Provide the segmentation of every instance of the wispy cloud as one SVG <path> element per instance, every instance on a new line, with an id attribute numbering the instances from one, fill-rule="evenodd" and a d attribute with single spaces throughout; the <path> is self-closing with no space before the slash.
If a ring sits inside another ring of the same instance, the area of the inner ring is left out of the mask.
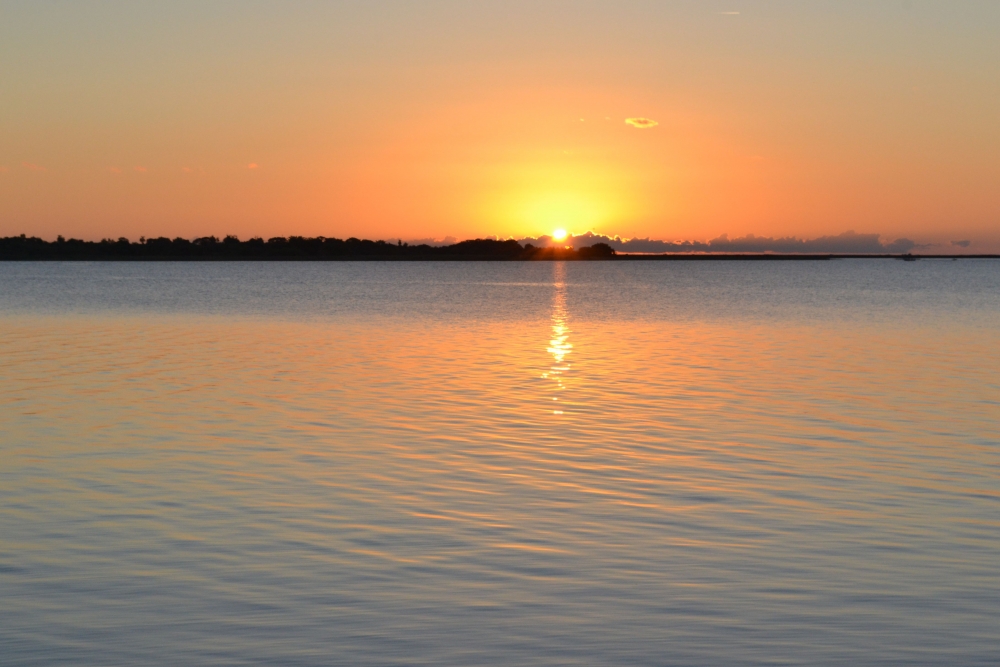
<path id="1" fill-rule="evenodd" d="M 23 167 L 31 171 L 39 172 L 43 172 L 47 171 L 46 167 L 42 166 L 32 163 L 26 162 L 22 162 Z"/>
<path id="2" fill-rule="evenodd" d="M 648 118 L 637 117 L 635 118 L 626 118 L 625 123 L 635 128 L 644 129 L 652 128 L 660 124 L 656 121 Z"/>
<path id="3" fill-rule="evenodd" d="M 107 169 L 109 173 L 118 175 L 122 173 L 122 169 L 118 167 L 112 166 L 111 166 Z"/>
<path id="4" fill-rule="evenodd" d="M 256 163 L 250 162 L 247 166 L 248 169 L 258 169 L 259 167 L 260 166 Z"/>
<path id="5" fill-rule="evenodd" d="M 967 248 L 971 245 L 971 241 L 966 239 L 967 240 L 957 240 L 951 241 L 951 245 L 960 247 Z"/>
<path id="6" fill-rule="evenodd" d="M 137 173 L 145 173 L 149 170 L 146 167 L 142 166 L 135 166 L 134 169 Z"/>
<path id="7" fill-rule="evenodd" d="M 7 166 L 1 165 L 0 166 L 0 173 L 8 173 L 9 170 Z"/>
<path id="8" fill-rule="evenodd" d="M 740 15 L 740 11 L 719 11 L 715 13 L 718 15 Z"/>

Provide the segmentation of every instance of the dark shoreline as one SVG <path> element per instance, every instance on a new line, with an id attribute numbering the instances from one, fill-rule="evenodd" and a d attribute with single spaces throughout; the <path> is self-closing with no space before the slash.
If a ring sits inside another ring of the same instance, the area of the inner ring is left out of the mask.
<path id="1" fill-rule="evenodd" d="M 0 238 L 0 261 L 672 261 L 824 261 L 838 259 L 892 259 L 910 261 L 921 259 L 1000 259 L 996 254 L 787 253 L 689 253 L 635 254 L 619 253 L 604 242 L 577 249 L 567 248 L 523 246 L 512 240 L 476 239 L 445 246 L 414 245 L 355 239 L 277 237 L 266 240 L 258 238 L 243 241 L 231 236 L 220 241 L 215 237 L 204 237 L 192 240 L 177 238 L 142 239 L 134 243 L 124 238 L 95 242 L 61 238 L 53 242 L 23 236 Z"/>
<path id="2" fill-rule="evenodd" d="M 682 262 L 703 261 L 823 261 L 853 259 L 877 259 L 906 261 L 929 260 L 1000 260 L 1000 254 L 936 255 L 846 254 L 813 254 L 791 255 L 769 254 L 689 254 L 638 255 L 621 254 L 605 258 L 566 256 L 560 253 L 526 258 L 498 258 L 485 256 L 447 257 L 395 257 L 365 256 L 334 258 L 292 257 L 241 257 L 237 258 L 192 256 L 188 257 L 0 257 L 0 262 L 100 262 L 155 263 L 188 262 L 211 263 L 266 262 L 523 262 L 546 261 L 678 261 Z"/>
<path id="3" fill-rule="evenodd" d="M 853 254 L 849 253 L 805 254 L 749 253 L 733 253 L 727 254 L 716 253 L 712 254 L 654 254 L 648 255 L 626 254 L 617 254 L 613 259 L 620 260 L 662 260 L 666 261 L 675 260 L 687 261 L 698 260 L 727 260 L 750 261 L 793 260 L 797 261 L 816 260 L 859 259 L 891 259 L 907 261 L 914 261 L 921 259 L 949 260 L 954 259 L 1000 259 L 1000 254 Z"/>

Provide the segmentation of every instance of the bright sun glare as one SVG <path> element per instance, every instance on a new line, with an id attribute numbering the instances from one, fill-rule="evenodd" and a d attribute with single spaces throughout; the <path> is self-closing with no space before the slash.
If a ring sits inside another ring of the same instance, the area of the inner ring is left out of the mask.
<path id="1" fill-rule="evenodd" d="M 553 240 L 558 241 L 563 241 L 567 238 L 568 234 L 565 229 L 557 229 L 553 231 L 552 236 Z"/>

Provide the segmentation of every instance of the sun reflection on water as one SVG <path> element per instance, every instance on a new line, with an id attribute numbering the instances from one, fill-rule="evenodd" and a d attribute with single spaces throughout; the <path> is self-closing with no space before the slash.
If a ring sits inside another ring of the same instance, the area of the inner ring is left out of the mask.
<path id="1" fill-rule="evenodd" d="M 571 353 L 573 346 L 568 341 L 570 331 L 566 303 L 565 263 L 557 261 L 554 265 L 553 283 L 554 287 L 552 317 L 552 332 L 547 350 L 553 359 L 553 363 L 549 370 L 542 377 L 555 381 L 553 400 L 557 402 L 561 400 L 560 394 L 564 389 L 564 375 L 570 370 L 571 366 L 567 360 L 567 356 Z M 561 409 L 554 409 L 553 413 L 559 415 L 565 412 Z"/>
<path id="2" fill-rule="evenodd" d="M 4 664 L 251 664 L 455 665 L 726 664 L 998 664 L 1000 597 L 1000 442 L 998 438 L 1000 275 L 993 263 L 857 261 L 853 263 L 488 262 L 470 263 L 156 263 L 0 263 L 0 651 Z"/>

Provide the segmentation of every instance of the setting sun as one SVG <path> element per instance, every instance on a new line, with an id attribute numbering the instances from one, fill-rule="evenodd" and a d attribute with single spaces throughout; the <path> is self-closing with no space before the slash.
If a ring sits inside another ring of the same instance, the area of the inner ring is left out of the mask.
<path id="1" fill-rule="evenodd" d="M 1000 666 L 1000 436 L 1000 354 L 1000 0 L 348 1 L 0 1 L 0 354 L 4 368 L 0 399 L 1 666 L 145 664 L 448 664 L 507 665 L 944 664 Z"/>

